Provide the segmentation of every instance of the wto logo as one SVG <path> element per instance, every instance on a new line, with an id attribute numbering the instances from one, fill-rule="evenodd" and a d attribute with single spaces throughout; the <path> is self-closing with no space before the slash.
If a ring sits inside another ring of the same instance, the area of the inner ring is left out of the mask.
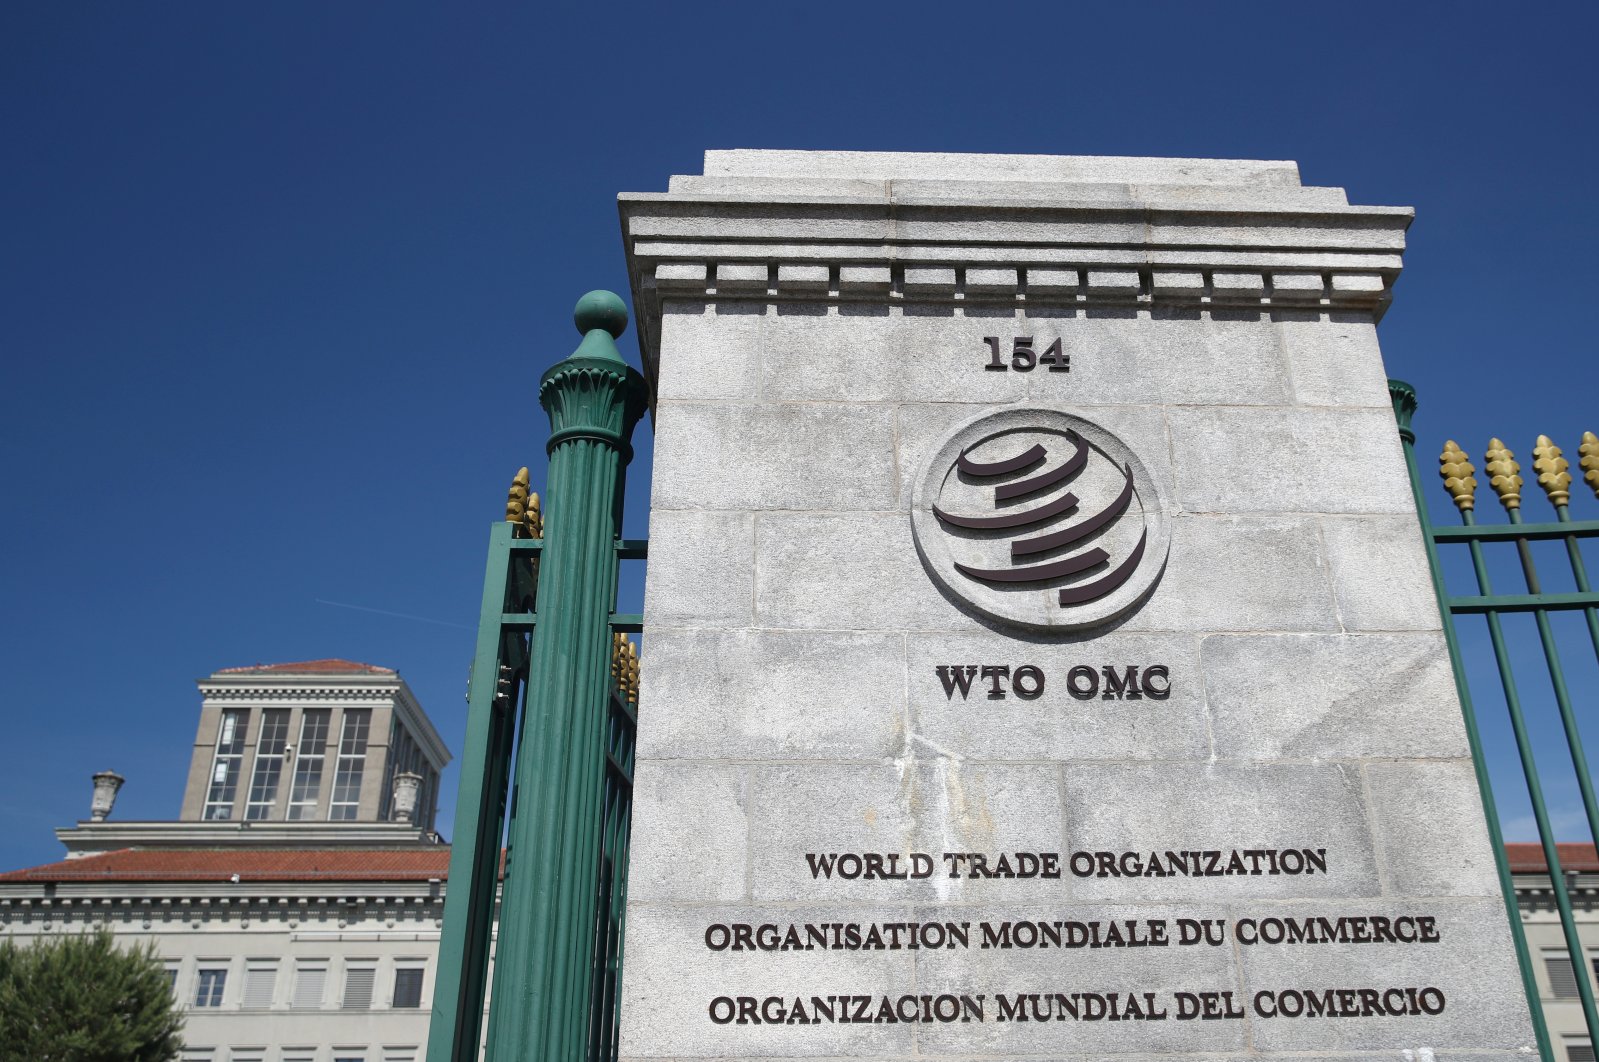
<path id="1" fill-rule="evenodd" d="M 912 515 L 917 546 L 930 573 L 943 590 L 990 617 L 1025 626 L 1046 629 L 1076 629 L 1102 623 L 1137 604 L 1155 584 L 1164 568 L 1168 546 L 1168 519 L 1154 479 L 1120 439 L 1089 421 L 1058 411 L 1009 409 L 967 421 L 931 455 L 918 483 Z"/>
<path id="2" fill-rule="evenodd" d="M 1087 519 L 1055 531 L 1010 541 L 1010 562 L 1021 567 L 983 569 L 956 562 L 954 568 L 971 578 L 993 584 L 1043 582 L 1099 569 L 1111 559 L 1105 549 L 1098 547 L 1041 564 L 1024 564 L 1024 559 L 1070 547 L 1103 531 L 1126 513 L 1134 495 L 1133 474 L 1129 465 L 1120 492 L 1108 506 Z M 946 513 L 935 503 L 931 509 L 940 522 L 949 527 L 978 530 L 1034 528 L 1079 509 L 1078 495 L 1067 491 L 1038 507 L 986 517 L 964 517 Z M 1090 447 L 1076 432 L 1068 430 L 1064 438 L 1075 447 L 1070 457 L 1053 469 L 1025 479 L 1002 483 L 994 487 L 994 505 L 1044 492 L 1071 481 L 1086 466 Z M 1149 535 L 1144 529 L 1130 554 L 1105 576 L 1059 590 L 1059 602 L 1062 607 L 1097 600 L 1125 584 L 1143 557 Z M 1035 443 L 1013 459 L 979 463 L 964 452 L 957 458 L 956 469 L 979 481 L 1005 477 L 1031 470 L 1046 462 L 1048 452 L 1043 444 Z"/>

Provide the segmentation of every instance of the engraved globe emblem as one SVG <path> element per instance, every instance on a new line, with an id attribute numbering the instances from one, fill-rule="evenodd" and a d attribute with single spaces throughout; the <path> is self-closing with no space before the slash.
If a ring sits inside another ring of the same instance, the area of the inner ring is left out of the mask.
<path id="1" fill-rule="evenodd" d="M 1074 629 L 1098 624 L 1132 607 L 1145 597 L 1163 570 L 1168 546 L 1168 518 L 1155 481 L 1125 443 L 1098 425 L 1059 410 L 1009 410 L 982 416 L 963 425 L 933 453 L 918 484 L 912 516 L 918 547 L 930 573 L 946 592 L 988 616 L 1024 626 L 1047 629 Z"/>

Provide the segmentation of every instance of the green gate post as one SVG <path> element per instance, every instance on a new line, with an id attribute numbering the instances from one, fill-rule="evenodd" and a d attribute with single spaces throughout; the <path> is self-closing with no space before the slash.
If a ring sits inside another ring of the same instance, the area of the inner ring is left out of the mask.
<path id="1" fill-rule="evenodd" d="M 584 338 L 575 352 L 542 375 L 538 398 L 551 420 L 537 625 L 533 629 L 524 723 L 515 770 L 506 870 L 490 1006 L 486 1062 L 582 1062 L 589 1031 L 602 826 L 601 785 L 605 770 L 616 563 L 626 465 L 632 457 L 631 434 L 646 408 L 644 377 L 626 365 L 613 340 L 626 328 L 628 313 L 620 297 L 608 292 L 592 292 L 580 299 L 573 318 Z"/>
<path id="2" fill-rule="evenodd" d="M 1388 388 L 1399 431 L 1430 572 L 1441 615 L 1441 621 L 1462 710 L 1464 722 L 1506 912 L 1538 1050 L 1543 1062 L 1552 1062 L 1553 1055 L 1517 901 L 1471 693 L 1466 680 L 1448 592 L 1443 580 L 1432 526 L 1416 463 L 1414 448 L 1416 439 L 1411 423 L 1418 404 L 1415 389 L 1404 381 L 1389 379 Z"/>

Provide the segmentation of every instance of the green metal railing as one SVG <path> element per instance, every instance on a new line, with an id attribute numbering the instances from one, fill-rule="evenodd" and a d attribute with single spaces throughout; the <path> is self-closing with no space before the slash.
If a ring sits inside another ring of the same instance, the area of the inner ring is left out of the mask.
<path id="1" fill-rule="evenodd" d="M 1484 616 L 1517 754 L 1591 1042 L 1599 1043 L 1599 1016 L 1590 969 L 1578 931 L 1530 733 L 1528 713 L 1513 669 L 1511 647 L 1501 617 L 1508 613 L 1530 613 L 1534 619 L 1565 744 L 1581 797 L 1591 839 L 1599 845 L 1599 808 L 1550 614 L 1582 610 L 1595 656 L 1599 660 L 1599 596 L 1589 583 L 1580 542 L 1599 537 L 1599 521 L 1577 521 L 1570 516 L 1570 464 L 1547 436 L 1540 436 L 1534 449 L 1536 479 L 1555 511 L 1556 523 L 1525 523 L 1521 509 L 1522 476 L 1512 453 L 1496 438 L 1484 454 L 1491 487 L 1507 513 L 1508 524 L 1478 525 L 1475 518 L 1476 472 L 1467 455 L 1451 440 L 1440 455 L 1440 475 L 1463 521 L 1459 527 L 1435 528 L 1430 519 L 1415 456 L 1411 421 L 1417 405 L 1413 387 L 1390 379 L 1389 390 L 1398 423 L 1458 691 L 1522 979 L 1540 1053 L 1544 1062 L 1555 1061 L 1515 892 L 1456 620 L 1465 616 Z M 1530 543 L 1550 540 L 1564 542 L 1576 593 L 1544 592 Z M 1524 592 L 1496 593 L 1485 546 L 1513 543 Z M 1468 550 L 1477 593 L 1457 596 L 1448 587 L 1440 557 L 1441 547 L 1464 545 Z M 1599 496 L 1599 438 L 1587 432 L 1578 450 L 1585 483 Z"/>
<path id="2" fill-rule="evenodd" d="M 502 861 L 501 839 L 510 809 L 507 805 L 514 736 L 528 677 L 529 634 L 537 622 L 537 572 L 543 541 L 516 537 L 517 525 L 506 521 L 492 526 L 477 649 L 468 688 L 468 727 L 458 799 L 457 830 L 452 844 L 450 879 L 458 884 L 446 892 L 445 922 L 449 929 L 441 943 L 431 1028 L 454 1030 L 427 1055 L 429 1061 L 464 1062 L 478 1058 L 476 1048 L 457 1050 L 455 1045 L 480 1044 L 494 927 L 497 921 Z M 601 786 L 604 827 L 597 885 L 600 917 L 596 930 L 591 1060 L 616 1058 L 615 1029 L 620 977 L 636 721 L 637 653 L 624 635 L 641 631 L 640 616 L 615 612 L 609 626 L 621 640 L 613 644 L 612 688 L 607 707 L 606 758 Z M 645 559 L 648 544 L 640 540 L 617 540 L 616 560 Z M 632 655 L 631 677 L 625 660 Z M 476 819 L 469 830 L 463 819 Z"/>

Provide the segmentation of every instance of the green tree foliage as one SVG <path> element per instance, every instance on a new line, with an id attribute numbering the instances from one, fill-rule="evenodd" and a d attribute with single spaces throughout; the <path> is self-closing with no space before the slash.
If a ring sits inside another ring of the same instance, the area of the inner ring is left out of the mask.
<path id="1" fill-rule="evenodd" d="M 24 949 L 9 941 L 0 943 L 0 1062 L 168 1062 L 178 1057 L 182 1019 L 176 1012 L 166 972 L 149 946 L 125 950 L 116 947 L 108 930 L 91 934 L 71 935 L 38 941 Z"/>

